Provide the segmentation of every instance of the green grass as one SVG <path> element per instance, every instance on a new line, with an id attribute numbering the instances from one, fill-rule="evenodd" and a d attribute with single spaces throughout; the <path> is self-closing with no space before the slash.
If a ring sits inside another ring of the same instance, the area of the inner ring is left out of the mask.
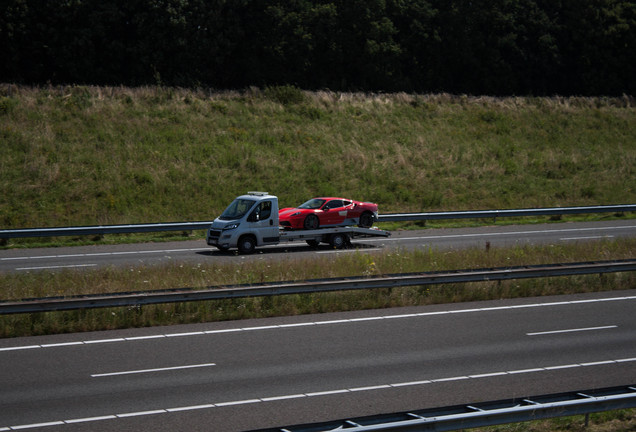
<path id="1" fill-rule="evenodd" d="M 585 415 L 573 416 L 533 421 L 529 422 L 508 424 L 489 427 L 470 429 L 471 431 L 484 432 L 595 432 L 627 432 L 636 430 L 636 409 L 608 411 L 590 414 L 588 425 L 585 424 Z"/>
<path id="2" fill-rule="evenodd" d="M 457 210 L 631 203 L 636 202 L 636 111 L 628 98 L 494 98 L 441 95 L 307 93 L 291 87 L 235 92 L 216 92 L 168 88 L 141 88 L 71 87 L 31 88 L 4 85 L 0 87 L 0 228 L 211 220 L 237 195 L 250 190 L 266 190 L 280 196 L 282 206 L 294 206 L 316 195 L 338 195 L 379 203 L 381 212 Z"/>

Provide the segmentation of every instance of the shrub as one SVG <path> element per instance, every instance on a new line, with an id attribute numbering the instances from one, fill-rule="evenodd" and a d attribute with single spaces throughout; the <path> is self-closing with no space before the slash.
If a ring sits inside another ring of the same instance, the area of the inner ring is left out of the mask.
<path id="1" fill-rule="evenodd" d="M 307 98 L 303 92 L 297 87 L 289 85 L 280 86 L 266 87 L 264 94 L 267 100 L 268 99 L 286 106 L 288 105 L 299 104 L 306 102 Z"/>

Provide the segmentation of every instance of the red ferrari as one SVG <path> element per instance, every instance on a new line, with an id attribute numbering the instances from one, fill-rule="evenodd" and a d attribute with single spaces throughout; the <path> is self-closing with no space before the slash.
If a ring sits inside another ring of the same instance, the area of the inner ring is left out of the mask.
<path id="1" fill-rule="evenodd" d="M 377 219 L 378 215 L 378 205 L 373 203 L 362 202 L 340 198 L 326 197 L 313 198 L 296 208 L 286 208 L 279 210 L 279 225 L 286 229 L 316 229 L 320 227 L 328 227 L 357 225 L 364 228 L 370 228 Z"/>

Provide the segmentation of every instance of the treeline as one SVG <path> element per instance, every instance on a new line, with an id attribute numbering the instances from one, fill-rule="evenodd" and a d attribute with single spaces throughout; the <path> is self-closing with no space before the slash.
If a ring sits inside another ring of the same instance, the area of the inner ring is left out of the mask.
<path id="1" fill-rule="evenodd" d="M 0 81 L 27 84 L 159 85 L 223 88 L 244 88 L 250 86 L 291 85 L 307 89 L 328 88 L 332 90 L 438 92 L 502 95 L 619 95 L 636 93 L 636 2 L 632 0 L 4 0 L 0 10 Z"/>

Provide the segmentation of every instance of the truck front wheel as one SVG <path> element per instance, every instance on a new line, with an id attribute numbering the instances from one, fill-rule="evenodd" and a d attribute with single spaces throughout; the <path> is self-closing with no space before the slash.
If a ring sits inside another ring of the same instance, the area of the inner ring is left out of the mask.
<path id="1" fill-rule="evenodd" d="M 245 254 L 250 254 L 254 252 L 256 246 L 256 242 L 254 237 L 250 235 L 248 235 L 240 238 L 238 244 L 238 248 L 240 253 Z"/>

